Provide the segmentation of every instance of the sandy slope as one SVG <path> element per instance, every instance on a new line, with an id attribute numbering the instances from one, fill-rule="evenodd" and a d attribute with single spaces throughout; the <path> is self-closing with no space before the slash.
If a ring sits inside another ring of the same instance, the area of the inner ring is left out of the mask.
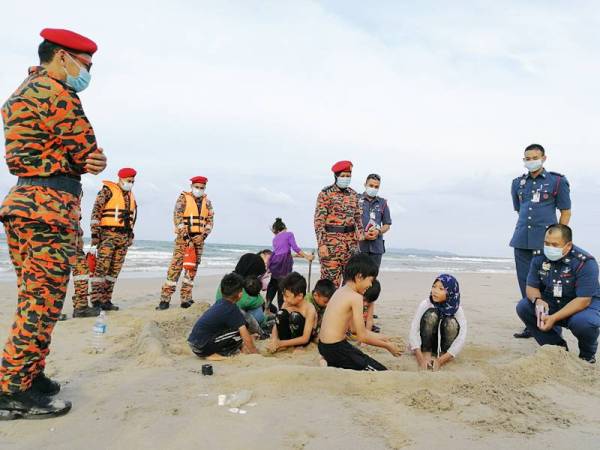
<path id="1" fill-rule="evenodd" d="M 360 373 L 319 367 L 315 346 L 299 353 L 286 352 L 272 356 L 249 355 L 214 364 L 214 377 L 203 377 L 200 372 L 201 361 L 192 355 L 184 341 L 195 319 L 208 305 L 199 303 L 187 310 L 176 308 L 161 313 L 154 311 L 161 280 L 123 280 L 118 283 L 115 300 L 124 310 L 109 316 L 109 350 L 100 356 L 89 351 L 93 319 L 71 319 L 58 325 L 47 372 L 63 382 L 63 397 L 73 400 L 74 408 L 69 415 L 55 420 L 7 422 L 0 424 L 0 448 L 157 448 L 273 449 L 288 448 L 440 448 L 449 441 L 451 449 L 509 449 L 525 446 L 532 449 L 567 448 L 587 449 L 600 448 L 600 370 L 577 360 L 575 343 L 569 333 L 570 354 L 555 348 L 538 349 L 533 341 L 517 341 L 511 334 L 520 327 L 514 312 L 516 286 L 512 275 L 461 275 L 463 302 L 470 326 L 468 344 L 458 360 L 439 373 L 418 372 L 412 355 L 395 359 L 377 348 L 368 351 L 393 370 L 386 373 Z M 411 315 L 418 302 L 427 294 L 433 274 L 383 274 L 384 293 L 378 304 L 379 323 L 387 334 L 405 342 Z M 216 404 L 217 393 L 229 394 L 244 389 L 252 390 L 254 406 L 245 406 L 246 415 L 233 414 Z M 1 289 L 0 317 L 1 333 L 6 333 L 14 307 L 14 287 L 6 282 Z M 204 277 L 195 293 L 195 299 L 211 301 L 218 279 Z"/>

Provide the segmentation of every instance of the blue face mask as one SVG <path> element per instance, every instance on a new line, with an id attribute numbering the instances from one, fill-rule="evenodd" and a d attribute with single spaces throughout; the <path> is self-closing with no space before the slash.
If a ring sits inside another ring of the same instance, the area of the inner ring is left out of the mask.
<path id="1" fill-rule="evenodd" d="M 367 195 L 368 196 L 372 198 L 376 197 L 378 193 L 378 189 L 377 188 L 367 187 L 365 191 Z"/>
<path id="2" fill-rule="evenodd" d="M 91 80 L 91 75 L 88 70 L 76 63 L 74 58 L 69 55 L 70 59 L 80 68 L 79 73 L 77 77 L 72 76 L 65 70 L 67 74 L 66 80 L 66 84 L 70 87 L 76 92 L 80 92 L 84 90 L 88 87 Z"/>
<path id="3" fill-rule="evenodd" d="M 336 185 L 341 189 L 345 189 L 349 187 L 351 183 L 351 177 L 338 177 L 336 181 Z"/>
<path id="4" fill-rule="evenodd" d="M 563 256 L 563 254 L 564 248 L 560 248 L 548 246 L 544 246 L 544 256 L 551 261 L 556 261 L 560 260 Z"/>
<path id="5" fill-rule="evenodd" d="M 534 172 L 540 169 L 543 165 L 543 160 L 539 159 L 540 160 L 534 160 L 526 161 L 525 160 L 524 165 L 528 170 L 530 172 Z"/>

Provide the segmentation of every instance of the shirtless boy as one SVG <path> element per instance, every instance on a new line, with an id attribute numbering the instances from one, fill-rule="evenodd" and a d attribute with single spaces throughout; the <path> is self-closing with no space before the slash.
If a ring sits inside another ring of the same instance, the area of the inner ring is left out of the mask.
<path id="1" fill-rule="evenodd" d="M 378 273 L 378 268 L 369 256 L 364 254 L 359 254 L 350 258 L 344 271 L 345 285 L 337 290 L 329 302 L 324 315 L 319 336 L 318 350 L 329 366 L 357 370 L 364 370 L 375 371 L 388 370 L 384 366 L 355 347 L 347 341 L 348 322 L 351 322 L 356 333 L 357 341 L 386 349 L 394 356 L 400 356 L 401 352 L 397 346 L 386 338 L 381 337 L 366 328 L 363 313 L 363 294 L 372 284 Z"/>

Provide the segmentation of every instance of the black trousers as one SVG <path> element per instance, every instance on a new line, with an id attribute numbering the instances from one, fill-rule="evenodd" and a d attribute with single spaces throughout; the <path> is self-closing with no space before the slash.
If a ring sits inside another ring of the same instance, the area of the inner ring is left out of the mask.
<path id="1" fill-rule="evenodd" d="M 271 304 L 275 297 L 277 296 L 278 309 L 281 309 L 283 304 L 283 294 L 280 288 L 280 280 L 272 277 L 268 285 L 267 290 L 266 296 L 267 304 Z"/>
<path id="2" fill-rule="evenodd" d="M 190 342 L 188 342 L 193 352 L 200 357 L 205 357 L 216 353 L 226 357 L 236 353 L 241 349 L 243 342 L 238 329 L 227 329 L 229 330 L 224 330 L 216 334 L 208 343 L 203 346 L 198 346 Z"/>
<path id="3" fill-rule="evenodd" d="M 429 308 L 423 315 L 421 319 L 420 332 L 422 342 L 421 347 L 421 352 L 429 352 L 437 356 L 446 353 L 458 335 L 460 330 L 459 322 L 453 317 L 441 317 L 435 308 Z M 438 348 L 440 351 L 438 355 Z"/>

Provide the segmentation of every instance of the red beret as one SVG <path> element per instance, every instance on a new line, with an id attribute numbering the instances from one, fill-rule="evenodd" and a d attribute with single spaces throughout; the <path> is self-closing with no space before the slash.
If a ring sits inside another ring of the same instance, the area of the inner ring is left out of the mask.
<path id="1" fill-rule="evenodd" d="M 197 183 L 206 184 L 208 180 L 206 177 L 202 176 L 196 176 L 190 179 L 192 183 Z"/>
<path id="2" fill-rule="evenodd" d="M 40 36 L 46 40 L 62 47 L 76 51 L 86 53 L 92 55 L 97 51 L 97 44 L 93 41 L 81 35 L 71 31 L 62 29 L 57 29 L 45 28 L 40 32 Z"/>
<path id="3" fill-rule="evenodd" d="M 332 172 L 337 173 L 347 171 L 351 171 L 353 167 L 353 165 L 351 161 L 339 161 L 332 166 Z"/>
<path id="4" fill-rule="evenodd" d="M 123 168 L 119 170 L 118 175 L 119 178 L 126 178 L 135 177 L 137 174 L 136 170 L 132 168 Z"/>

